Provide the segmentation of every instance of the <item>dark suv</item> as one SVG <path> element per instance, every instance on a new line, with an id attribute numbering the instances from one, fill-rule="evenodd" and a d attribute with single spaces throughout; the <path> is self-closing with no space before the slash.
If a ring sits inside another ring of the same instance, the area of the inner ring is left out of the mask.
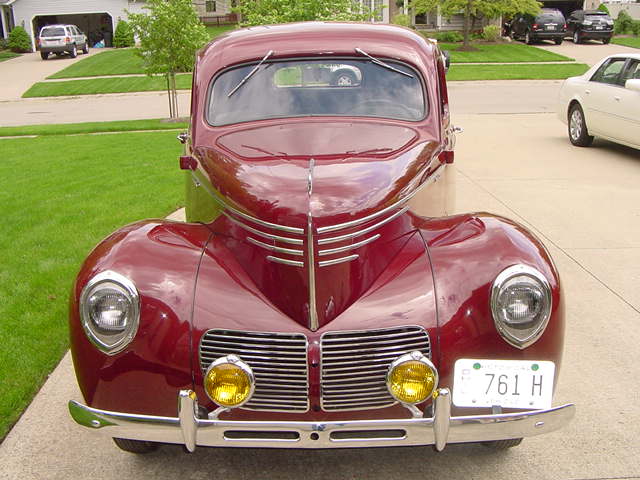
<path id="1" fill-rule="evenodd" d="M 542 9 L 540 13 L 536 16 L 528 14 L 517 14 L 512 21 L 510 34 L 512 39 L 522 39 L 528 44 L 541 40 L 553 40 L 557 45 L 561 44 L 566 33 L 566 28 L 565 19 L 562 13 L 556 9 Z"/>
<path id="2" fill-rule="evenodd" d="M 614 22 L 608 14 L 604 12 L 595 10 L 578 10 L 571 13 L 567 21 L 568 29 L 566 34 L 572 36 L 573 42 L 577 44 L 589 39 L 594 39 L 601 40 L 605 44 L 609 43 L 613 35 Z"/>

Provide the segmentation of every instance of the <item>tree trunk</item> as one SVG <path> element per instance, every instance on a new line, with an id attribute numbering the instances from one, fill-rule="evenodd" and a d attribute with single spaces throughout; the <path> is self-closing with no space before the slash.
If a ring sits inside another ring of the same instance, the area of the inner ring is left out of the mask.
<path id="1" fill-rule="evenodd" d="M 178 109 L 178 104 L 176 83 L 176 79 L 175 72 L 167 72 L 167 87 L 169 106 L 169 115 L 172 120 L 179 117 Z"/>
<path id="2" fill-rule="evenodd" d="M 471 8 L 473 0 L 467 0 L 465 7 L 464 13 L 463 36 L 463 49 L 469 49 L 470 47 L 469 41 L 470 33 L 470 26 Z"/>

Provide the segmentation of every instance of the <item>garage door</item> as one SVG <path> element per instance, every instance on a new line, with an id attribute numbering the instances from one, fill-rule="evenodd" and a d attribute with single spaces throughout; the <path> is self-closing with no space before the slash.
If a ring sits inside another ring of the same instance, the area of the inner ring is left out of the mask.
<path id="1" fill-rule="evenodd" d="M 104 40 L 106 46 L 111 48 L 113 39 L 113 21 L 111 16 L 107 13 L 92 13 L 90 14 L 72 14 L 58 15 L 36 16 L 33 21 L 33 30 L 35 37 L 43 26 L 54 24 L 70 24 L 75 25 L 83 32 L 87 35 L 91 47 L 101 40 Z"/>

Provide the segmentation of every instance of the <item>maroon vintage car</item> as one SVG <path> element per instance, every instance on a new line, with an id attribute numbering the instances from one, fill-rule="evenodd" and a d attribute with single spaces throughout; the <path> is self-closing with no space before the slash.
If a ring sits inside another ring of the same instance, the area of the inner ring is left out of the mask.
<path id="1" fill-rule="evenodd" d="M 159 220 L 142 221 L 122 228 L 98 245 L 85 261 L 73 289 L 70 310 L 71 345 L 78 382 L 87 405 L 70 401 L 70 413 L 78 423 L 113 438 L 121 449 L 143 454 L 163 443 L 184 444 L 189 451 L 200 446 L 320 448 L 433 444 L 440 451 L 447 443 L 480 442 L 501 448 L 517 445 L 522 438 L 557 430 L 573 417 L 574 405 L 551 407 L 563 347 L 564 315 L 558 274 L 545 247 L 525 228 L 507 219 L 482 212 L 451 216 L 454 132 L 450 119 L 445 78 L 446 61 L 436 44 L 405 28 L 383 25 L 312 23 L 242 29 L 218 38 L 198 54 L 193 83 L 191 124 L 180 164 L 187 177 L 187 223 Z"/>

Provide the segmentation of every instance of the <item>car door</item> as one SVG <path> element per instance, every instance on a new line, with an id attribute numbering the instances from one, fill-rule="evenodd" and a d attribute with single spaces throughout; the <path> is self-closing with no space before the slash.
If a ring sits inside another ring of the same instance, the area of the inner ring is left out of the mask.
<path id="1" fill-rule="evenodd" d="M 624 142 L 640 147 L 640 92 L 627 89 L 628 88 L 622 88 L 614 94 L 614 102 L 616 106 L 617 115 L 614 116 L 614 120 L 617 127 L 617 138 Z M 626 80 L 633 79 L 640 80 L 640 61 L 629 59 L 627 65 L 621 76 L 621 86 L 624 87 Z"/>
<path id="2" fill-rule="evenodd" d="M 584 108 L 588 130 L 591 135 L 595 134 L 609 137 L 617 138 L 617 130 L 619 126 L 618 112 L 620 107 L 620 100 L 616 100 L 625 89 L 621 84 L 621 75 L 625 67 L 627 59 L 623 57 L 613 57 L 604 62 L 591 78 L 585 87 L 584 96 Z"/>

